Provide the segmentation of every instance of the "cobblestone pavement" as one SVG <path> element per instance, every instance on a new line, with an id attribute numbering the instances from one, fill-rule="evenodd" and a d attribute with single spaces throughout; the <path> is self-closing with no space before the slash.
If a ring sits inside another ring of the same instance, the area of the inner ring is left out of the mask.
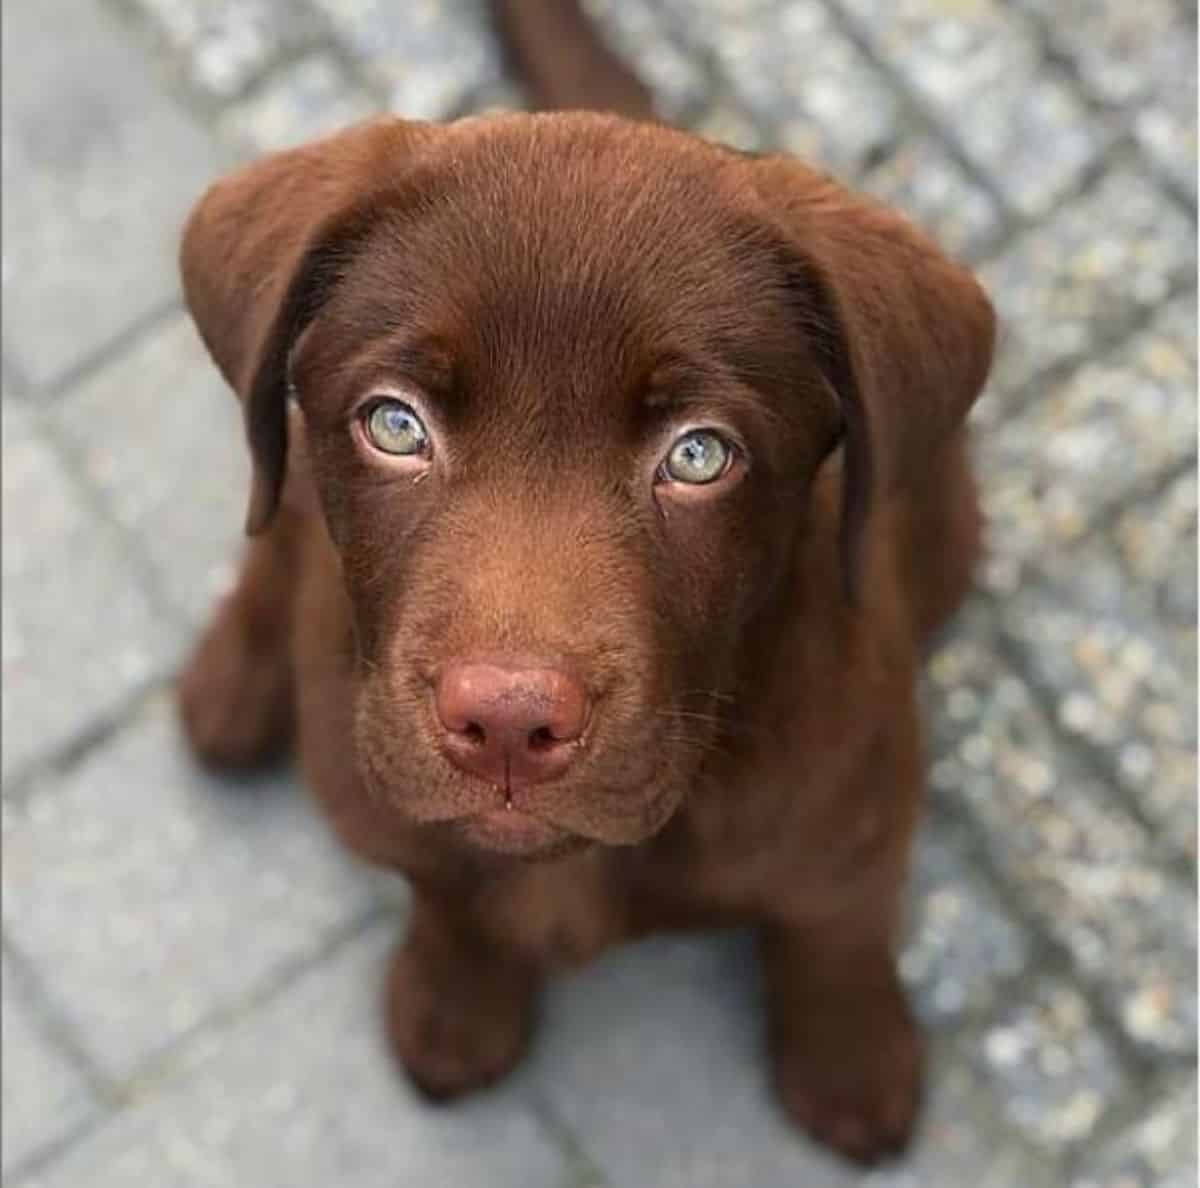
<path id="1" fill-rule="evenodd" d="M 552 988 L 533 1057 L 503 1089 L 449 1112 L 421 1105 L 388 1065 L 374 1008 L 380 964 L 404 913 L 404 888 L 357 869 L 332 843 L 289 776 L 223 787 L 188 764 L 170 714 L 166 684 L 236 555 L 246 473 L 235 410 L 182 312 L 173 261 L 180 218 L 208 179 L 233 162 L 385 107 L 428 118 L 517 103 L 476 0 L 7 0 L 3 9 L 3 581 L 3 1177 L 11 1187 L 492 1185 L 948 1188 L 1187 1188 L 1195 1183 L 1196 534 L 1195 7 L 1173 0 L 599 0 L 592 6 L 610 37 L 654 84 L 666 115 L 742 146 L 785 145 L 898 204 L 981 269 L 1005 319 L 1001 361 L 975 419 L 992 545 L 978 594 L 929 664 L 932 811 L 921 840 L 903 968 L 934 1040 L 931 1099 L 920 1137 L 907 1161 L 865 1176 L 827 1158 L 783 1124 L 765 1087 L 745 937 L 663 939 L 624 950 Z"/>

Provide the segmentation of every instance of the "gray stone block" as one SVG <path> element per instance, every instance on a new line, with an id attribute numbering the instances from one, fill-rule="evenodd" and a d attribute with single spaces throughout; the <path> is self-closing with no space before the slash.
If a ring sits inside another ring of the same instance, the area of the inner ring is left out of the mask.
<path id="1" fill-rule="evenodd" d="M 660 938 L 618 950 L 576 976 L 552 984 L 530 1074 L 557 1115 L 578 1135 L 581 1146 L 614 1185 L 636 1185 L 640 1188 L 721 1188 L 743 1184 L 763 1188 L 839 1188 L 851 1182 L 847 1168 L 793 1130 L 772 1098 L 764 1056 L 754 951 L 748 937 Z"/>
<path id="2" fill-rule="evenodd" d="M 141 686 L 163 674 L 172 662 L 179 642 L 148 593 L 115 529 L 88 506 L 60 460 L 23 406 L 6 399 L 0 406 L 3 428 L 3 770 L 5 782 L 33 761 L 55 753 L 119 709 Z"/>
<path id="3" fill-rule="evenodd" d="M 1193 861 L 1196 856 L 1197 702 L 1194 670 L 1182 666 L 1171 638 L 1127 606 L 1105 606 L 1086 584 L 1102 562 L 1082 562 L 1075 572 L 1054 585 L 1031 585 L 1004 601 L 1000 625 L 1028 671 L 1054 702 L 1058 730 L 1088 743 L 1103 759 L 1106 767 L 1155 828 L 1164 852 L 1174 852 Z M 1067 555 L 1056 568 L 1069 570 L 1071 557 Z"/>
<path id="4" fill-rule="evenodd" d="M 209 139 L 164 98 L 139 54 L 131 48 L 94 0 L 18 0 L 3 7 L 5 201 L 3 216 L 6 349 L 32 383 L 45 385 L 82 361 L 176 295 L 177 236 L 186 211 L 218 167 Z"/>
<path id="5" fill-rule="evenodd" d="M 727 93 L 722 92 L 689 122 L 689 130 L 709 140 L 747 152 L 770 151 L 774 146 L 769 134 L 737 100 Z"/>
<path id="6" fill-rule="evenodd" d="M 407 1086 L 385 1050 L 379 1012 L 379 990 L 392 928 L 378 927 L 299 980 L 272 1001 L 190 1053 L 181 1074 L 151 1086 L 138 1101 L 102 1130 L 95 1132 L 25 1188 L 118 1188 L 151 1184 L 158 1188 L 333 1188 L 558 1188 L 566 1182 L 564 1162 L 519 1094 L 503 1089 L 458 1105 L 440 1108 L 422 1103 Z"/>
<path id="7" fill-rule="evenodd" d="M 220 98 L 230 98 L 268 68 L 274 60 L 297 51 L 317 40 L 324 31 L 322 24 L 305 4 L 296 0 L 132 0 L 143 11 L 161 37 L 181 60 L 192 83 Z"/>
<path id="8" fill-rule="evenodd" d="M 967 1060 L 960 1049 L 947 1041 L 932 1046 L 927 1076 L 927 1097 L 912 1146 L 899 1162 L 847 1180 L 858 1188 L 1001 1188 L 1062 1188 L 1062 1166 L 1054 1153 L 1025 1144 L 1005 1122 L 1000 1101 L 984 1075 Z M 806 1179 L 796 1182 L 807 1188 Z"/>
<path id="9" fill-rule="evenodd" d="M 1001 1001 L 1011 983 L 1026 970 L 1030 959 L 1030 941 L 1025 929 L 1009 916 L 963 852 L 966 831 L 947 827 L 934 816 L 920 831 L 914 855 L 906 935 L 900 958 L 900 972 L 913 993 L 916 1012 L 925 1023 L 939 1029 L 954 1025 L 967 1017 L 983 1017 Z"/>
<path id="10" fill-rule="evenodd" d="M 1024 399 L 1033 395 L 1029 382 L 1047 369 L 1098 352 L 1135 317 L 1150 315 L 1169 298 L 1172 285 L 1195 275 L 1196 234 L 1193 221 L 1142 173 L 1123 168 L 1109 173 L 1093 188 L 1021 238 L 981 271 L 1000 316 L 1000 344 L 990 395 L 982 402 L 977 417 L 990 425 L 1005 414 L 1004 394 L 1015 393 Z"/>
<path id="11" fill-rule="evenodd" d="M 361 89 L 346 79 L 339 65 L 327 56 L 309 56 L 281 70 L 250 97 L 226 111 L 221 120 L 222 133 L 256 153 L 281 150 L 332 132 L 375 113 L 378 107 Z"/>
<path id="12" fill-rule="evenodd" d="M 1142 1119 L 1108 1142 L 1085 1155 L 1070 1188 L 1194 1188 L 1197 1181 L 1197 1094 L 1194 1079 L 1189 1076 L 1186 1081 L 1150 1106 Z"/>
<path id="13" fill-rule="evenodd" d="M 1089 1139 L 1103 1115 L 1128 1087 L 1119 1063 L 1098 1032 L 1085 997 L 1073 986 L 1049 979 L 1038 984 L 1025 998 L 1009 1007 L 983 1037 L 978 1055 L 1000 1097 L 1008 1118 L 1038 1144 L 1051 1151 L 1067 1150 Z"/>
<path id="14" fill-rule="evenodd" d="M 1018 1182 L 1039 1188 L 1058 1185 L 996 1121 L 998 1105 L 979 1078 L 947 1045 L 937 1045 L 929 1078 L 930 1099 L 913 1146 L 903 1162 L 864 1178 L 793 1129 L 776 1103 L 769 1085 L 755 955 L 748 935 L 702 938 L 659 938 L 611 953 L 596 966 L 553 986 L 531 1073 L 545 1099 L 579 1137 L 580 1144 L 613 1185 L 784 1188 L 869 1184 L 874 1188 L 927 1188 L 962 1184 L 969 1168 L 972 1183 L 1002 1188 Z"/>
<path id="15" fill-rule="evenodd" d="M 164 595 L 189 624 L 198 624 L 210 611 L 215 598 L 233 581 L 235 560 L 244 540 L 243 524 L 249 489 L 249 458 L 238 402 L 215 368 L 186 315 L 177 315 L 66 394 L 51 412 L 51 423 L 95 487 L 150 561 Z"/>
<path id="16" fill-rule="evenodd" d="M 1101 543 L 1106 555 L 1114 559 L 1113 569 L 1125 578 L 1130 590 L 1148 615 L 1159 618 L 1181 644 L 1188 640 L 1179 659 L 1188 670 L 1195 667 L 1197 603 L 1197 479 L 1195 473 L 1184 473 L 1155 495 L 1124 508 Z"/>
<path id="17" fill-rule="evenodd" d="M 159 700 L 134 724 L 61 781 L 43 787 L 8 815 L 3 836 L 4 925 L 27 958 L 46 973 L 46 991 L 109 1077 L 125 1078 L 217 1014 L 235 1010 L 246 997 L 271 985 L 364 915 L 371 902 L 366 878 L 339 850 L 312 808 L 284 774 L 245 786 L 224 786 L 195 769 L 186 755 L 168 707 Z"/>
<path id="18" fill-rule="evenodd" d="M 1196 456 L 1196 366 L 1189 349 L 1163 317 L 1115 351 L 1085 365 L 1023 409 L 986 428 L 977 438 L 984 508 L 988 519 L 988 556 L 983 576 L 988 587 L 1006 594 L 1021 586 L 1030 566 L 1042 558 L 1078 543 L 1108 512 Z"/>
<path id="19" fill-rule="evenodd" d="M 1134 121 L 1135 134 L 1139 143 L 1151 161 L 1171 179 L 1195 203 L 1197 194 L 1197 142 L 1196 95 L 1194 86 L 1190 89 L 1167 97 L 1161 102 L 1138 112 Z"/>
<path id="20" fill-rule="evenodd" d="M 1031 217 L 1045 213 L 1097 158 L 1108 142 L 1109 132 L 1093 118 L 1067 80 L 1044 61 L 1034 30 L 1021 15 L 997 0 L 976 0 L 969 4 L 932 4 L 927 0 L 904 0 L 882 5 L 873 0 L 845 0 L 876 55 L 893 66 L 953 132 L 975 164 L 988 175 L 1013 206 Z"/>
<path id="21" fill-rule="evenodd" d="M 409 0 L 401 6 L 386 0 L 315 0 L 315 5 L 325 13 L 335 31 L 359 59 L 380 87 L 390 92 L 389 107 L 398 114 L 413 119 L 443 119 L 458 110 L 475 90 L 497 83 L 503 76 L 499 46 L 491 35 L 482 0 L 464 0 L 450 5 L 432 0 Z"/>
<path id="22" fill-rule="evenodd" d="M 667 9 L 655 0 L 585 0 L 584 7 L 606 43 L 632 67 L 653 93 L 656 108 L 663 118 L 675 123 L 684 120 L 710 100 L 713 92 L 713 80 L 695 53 L 683 43 Z"/>
<path id="23" fill-rule="evenodd" d="M 901 135 L 901 108 L 896 94 L 819 4 L 779 4 L 764 0 L 707 0 L 701 5 L 685 5 L 688 32 L 713 57 L 729 87 L 754 118 L 771 127 L 774 145 L 848 177 L 857 175 L 866 163 L 887 153 Z"/>
<path id="24" fill-rule="evenodd" d="M 975 631 L 946 640 L 930 661 L 932 746 L 931 788 L 939 803 L 970 814 L 992 863 L 1030 912 L 1072 955 L 1081 980 L 1093 986 L 1133 1040 L 1154 1059 L 1189 1055 L 1195 1043 L 1196 906 L 1192 890 L 1174 877 L 1158 845 L 1115 788 L 1088 775 L 1038 711 L 1024 682 L 1000 660 L 984 635 Z"/>
<path id="25" fill-rule="evenodd" d="M 62 1140 L 96 1112 L 96 1105 L 80 1072 L 54 1040 L 35 1013 L 25 987 L 11 971 L 6 958 L 0 977 L 2 983 L 0 1024 L 2 1031 L 3 1094 L 2 1167 L 6 1181 L 14 1170 Z"/>
<path id="26" fill-rule="evenodd" d="M 1196 83 L 1194 46 L 1196 25 L 1186 19 L 1181 6 L 1172 0 L 1145 0 L 1133 6 L 1124 0 L 1019 0 L 1021 6 L 1041 20 L 1056 51 L 1072 60 L 1090 90 L 1111 105 L 1128 105 L 1190 87 L 1193 110 L 1195 105 Z"/>
<path id="27" fill-rule="evenodd" d="M 995 201 L 988 192 L 969 178 L 963 168 L 932 137 L 923 136 L 906 139 L 890 157 L 868 173 L 862 182 L 865 189 L 907 215 L 956 257 L 976 258 L 995 240 L 1002 230 L 1001 214 Z"/>

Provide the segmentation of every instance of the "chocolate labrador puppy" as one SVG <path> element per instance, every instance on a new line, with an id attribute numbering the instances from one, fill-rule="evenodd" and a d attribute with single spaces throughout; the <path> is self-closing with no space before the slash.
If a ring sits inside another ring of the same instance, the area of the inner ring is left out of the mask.
<path id="1" fill-rule="evenodd" d="M 440 1099 L 494 1082 L 519 1060 L 546 973 L 652 929 L 749 923 L 761 941 L 773 1075 L 784 1107 L 800 1126 L 852 1158 L 869 1161 L 899 1149 L 910 1132 L 919 1095 L 920 1046 L 891 952 L 924 774 L 914 684 L 922 644 L 968 590 L 980 529 L 961 425 L 990 368 L 994 315 L 978 284 L 903 219 L 788 156 L 748 156 L 652 122 L 644 89 L 592 39 L 574 6 L 542 0 L 499 7 L 508 42 L 546 106 L 605 105 L 626 115 L 556 112 L 468 118 L 443 126 L 384 117 L 255 163 L 214 184 L 189 219 L 181 257 L 187 302 L 213 359 L 242 401 L 254 468 L 245 565 L 181 679 L 181 717 L 198 756 L 222 767 L 260 762 L 294 739 L 308 781 L 341 839 L 363 858 L 407 874 L 415 894 L 410 929 L 391 966 L 385 1015 L 392 1046 L 417 1086 Z"/>

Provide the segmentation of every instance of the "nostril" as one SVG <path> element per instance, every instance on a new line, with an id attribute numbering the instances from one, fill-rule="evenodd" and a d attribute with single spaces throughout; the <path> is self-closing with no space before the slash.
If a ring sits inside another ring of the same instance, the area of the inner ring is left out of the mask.
<path id="1" fill-rule="evenodd" d="M 481 746 L 486 742 L 486 731 L 482 725 L 474 721 L 468 721 L 460 732 L 469 743 Z"/>
<path id="2" fill-rule="evenodd" d="M 541 726 L 528 733 L 528 744 L 531 751 L 545 751 L 557 745 L 560 741 L 554 734 L 549 726 Z"/>

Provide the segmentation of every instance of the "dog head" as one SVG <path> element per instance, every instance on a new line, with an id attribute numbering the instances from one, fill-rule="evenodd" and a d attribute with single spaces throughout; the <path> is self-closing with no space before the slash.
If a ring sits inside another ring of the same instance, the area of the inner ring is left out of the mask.
<path id="1" fill-rule="evenodd" d="M 485 848 L 540 854 L 583 840 L 630 844 L 655 833 L 677 808 L 721 728 L 723 707 L 748 678 L 755 624 L 787 604 L 797 543 L 812 529 L 814 479 L 825 464 L 841 464 L 840 564 L 830 576 L 849 606 L 871 604 L 859 578 L 868 515 L 960 421 L 982 385 L 991 356 L 992 311 L 975 283 L 900 219 L 786 158 L 752 159 L 670 129 L 575 113 L 474 118 L 443 127 L 382 119 L 257 163 L 216 184 L 195 210 L 184 237 L 183 268 L 188 304 L 213 357 L 243 401 L 254 472 L 248 530 L 269 528 L 287 466 L 289 393 L 303 422 L 311 470 L 353 610 L 357 649 L 355 750 L 365 784 L 411 820 L 453 830 Z"/>

